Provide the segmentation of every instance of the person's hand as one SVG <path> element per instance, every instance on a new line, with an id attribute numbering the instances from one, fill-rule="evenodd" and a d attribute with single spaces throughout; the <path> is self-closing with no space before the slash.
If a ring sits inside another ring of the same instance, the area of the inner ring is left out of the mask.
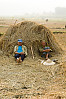
<path id="1" fill-rule="evenodd" d="M 46 52 L 49 52 L 50 50 L 51 49 L 46 49 Z"/>
<path id="2" fill-rule="evenodd" d="M 43 50 L 43 52 L 48 52 L 52 49 L 45 49 L 47 50 Z"/>
<path id="3" fill-rule="evenodd" d="M 15 52 L 15 54 L 20 54 L 17 52 Z"/>
<path id="4" fill-rule="evenodd" d="M 25 53 L 22 52 L 19 54 L 23 55 Z"/>

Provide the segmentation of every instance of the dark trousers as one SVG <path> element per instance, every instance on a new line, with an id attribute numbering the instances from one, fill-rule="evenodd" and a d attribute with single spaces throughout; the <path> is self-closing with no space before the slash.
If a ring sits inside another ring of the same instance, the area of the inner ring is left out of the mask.
<path id="1" fill-rule="evenodd" d="M 49 58 L 51 57 L 50 52 L 43 52 L 41 56 L 42 57 L 46 58 L 47 53 Z"/>
<path id="2" fill-rule="evenodd" d="M 15 58 L 17 59 L 17 58 L 21 57 L 22 62 L 23 61 L 25 57 L 25 54 L 21 55 L 22 54 L 15 54 Z"/>

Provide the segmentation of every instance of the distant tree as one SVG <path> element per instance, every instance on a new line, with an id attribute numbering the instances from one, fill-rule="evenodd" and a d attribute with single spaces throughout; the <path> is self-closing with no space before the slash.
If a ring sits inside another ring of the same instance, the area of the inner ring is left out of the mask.
<path id="1" fill-rule="evenodd" d="M 56 7 L 55 9 L 55 13 L 56 15 L 60 15 L 65 16 L 66 14 L 66 8 L 62 7 Z"/>

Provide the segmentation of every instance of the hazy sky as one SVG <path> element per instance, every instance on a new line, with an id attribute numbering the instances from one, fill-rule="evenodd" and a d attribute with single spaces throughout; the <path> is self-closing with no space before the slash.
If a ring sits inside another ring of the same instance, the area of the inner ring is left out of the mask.
<path id="1" fill-rule="evenodd" d="M 26 13 L 32 14 L 33 13 L 39 13 L 40 14 L 44 12 L 54 12 L 55 8 L 58 7 L 66 7 L 66 0 L 0 0 L 0 16 L 13 16 L 18 15 L 16 16 L 20 15 L 24 15 Z"/>

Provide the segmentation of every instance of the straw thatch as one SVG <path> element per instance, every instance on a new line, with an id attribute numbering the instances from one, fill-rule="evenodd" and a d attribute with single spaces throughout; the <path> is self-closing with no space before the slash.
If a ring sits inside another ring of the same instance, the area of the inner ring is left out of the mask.
<path id="1" fill-rule="evenodd" d="M 51 47 L 53 51 L 58 53 L 61 52 L 61 48 L 60 47 L 55 39 L 54 35 L 53 34 L 49 29 L 42 25 L 37 24 L 33 22 L 27 21 L 23 22 L 20 22 L 22 23 L 9 27 L 9 28 L 6 33 L 3 37 L 1 41 L 0 39 L 0 49 L 7 54 L 12 54 L 13 53 L 13 49 L 16 44 L 17 44 L 17 40 L 20 39 L 22 39 L 23 40 L 25 45 L 26 45 L 28 49 L 28 53 L 31 54 L 30 47 L 32 44 L 34 51 L 34 55 L 36 53 L 38 49 L 37 50 L 40 40 L 45 40 L 50 47 Z"/>

